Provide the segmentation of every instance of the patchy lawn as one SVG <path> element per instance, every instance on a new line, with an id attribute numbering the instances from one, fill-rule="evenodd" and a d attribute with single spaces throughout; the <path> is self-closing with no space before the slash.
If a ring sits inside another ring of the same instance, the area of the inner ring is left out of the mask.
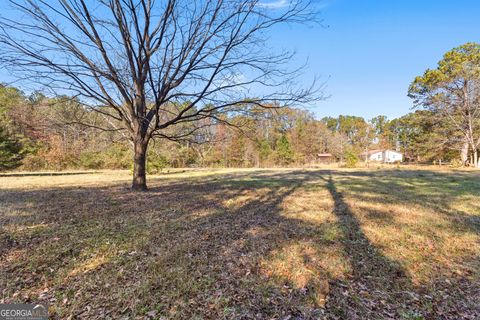
<path id="1" fill-rule="evenodd" d="M 480 174 L 476 172 L 385 169 L 353 170 L 303 170 L 202 170 L 171 173 L 150 178 L 150 192 L 134 194 L 128 190 L 129 172 L 114 172 L 51 176 L 0 176 L 0 302 L 48 302 L 53 318 L 124 319 L 454 319 L 479 319 L 480 313 Z"/>

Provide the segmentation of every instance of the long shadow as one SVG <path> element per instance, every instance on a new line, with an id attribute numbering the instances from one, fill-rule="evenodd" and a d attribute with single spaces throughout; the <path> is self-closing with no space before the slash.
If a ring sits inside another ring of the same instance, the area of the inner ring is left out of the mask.
<path id="1" fill-rule="evenodd" d="M 367 276 L 371 278 L 377 278 L 379 282 L 387 279 L 399 279 L 403 285 L 403 280 L 408 280 L 408 277 L 400 265 L 384 256 L 370 241 L 365 235 L 361 229 L 360 223 L 351 210 L 349 206 L 345 201 L 342 193 L 338 191 L 330 173 L 327 184 L 327 187 L 334 201 L 334 213 L 338 218 L 341 223 L 345 236 L 346 245 L 345 249 L 351 259 L 353 268 L 353 272 L 356 277 L 363 277 Z M 392 283 L 390 280 L 380 284 L 382 287 L 386 286 L 396 285 L 396 282 Z"/>
<path id="2" fill-rule="evenodd" d="M 200 284 L 194 290 L 191 285 L 177 287 L 179 296 L 196 296 L 195 302 L 188 311 L 184 310 L 179 319 L 195 318 L 216 319 L 223 317 L 230 319 L 264 319 L 278 316 L 297 319 L 317 319 L 321 311 L 318 305 L 303 306 L 308 295 L 321 299 L 328 294 L 327 278 L 319 279 L 310 278 L 301 288 L 296 288 L 287 278 L 281 283 L 262 277 L 259 262 L 277 250 L 302 240 L 313 240 L 308 234 L 317 231 L 316 227 L 300 221 L 280 216 L 282 203 L 312 177 L 304 172 L 296 171 L 291 173 L 252 177 L 247 182 L 241 180 L 242 176 L 232 176 L 219 187 L 207 182 L 195 196 L 208 199 L 212 194 L 234 196 L 253 188 L 269 188 L 267 192 L 233 210 L 220 205 L 216 213 L 191 220 L 185 219 L 177 230 L 182 240 L 182 246 L 162 248 L 162 258 L 157 263 L 161 265 L 169 265 L 177 263 L 186 269 L 183 281 L 190 284 L 208 282 L 208 286 Z M 195 304 L 206 304 L 211 297 L 204 297 L 203 292 L 210 290 L 216 292 L 221 300 L 225 300 L 225 307 L 229 313 L 222 316 L 222 310 L 213 309 L 208 313 L 195 314 Z M 168 290 L 170 283 L 161 277 L 149 283 L 150 291 Z M 164 236 L 152 229 L 149 243 L 165 244 Z M 155 264 L 149 266 L 145 273 L 150 275 L 159 265 Z M 164 309 L 174 308 L 171 301 L 163 305 Z M 303 256 L 304 263 L 308 264 L 309 257 Z M 213 275 L 211 268 L 217 270 Z M 223 199 L 217 197 L 216 202 Z M 195 201 L 200 204 L 205 201 Z M 209 280 L 203 280 L 207 276 Z"/>
<path id="3" fill-rule="evenodd" d="M 453 208 L 452 204 L 456 203 L 461 196 L 480 197 L 480 175 L 476 172 L 438 172 L 426 170 L 379 170 L 368 172 L 335 172 L 336 175 L 345 179 L 342 183 L 346 183 L 354 198 L 359 201 L 372 202 L 395 205 L 400 204 L 411 206 L 413 204 L 433 210 L 442 217 L 454 222 L 455 229 L 466 231 L 476 234 L 480 234 L 480 215 L 474 215 L 458 208 Z M 352 177 L 365 177 L 369 179 L 352 179 Z"/>
<path id="4" fill-rule="evenodd" d="M 138 302 L 148 307 L 156 307 L 163 312 L 177 308 L 176 318 L 182 319 L 196 317 L 215 319 L 221 316 L 231 319 L 243 318 L 247 319 L 273 317 L 276 313 L 285 316 L 312 314 L 319 309 L 313 306 L 310 311 L 302 309 L 307 290 L 313 290 L 319 279 L 306 283 L 304 288 L 284 290 L 289 285 L 288 278 L 282 285 L 261 276 L 258 263 L 272 252 L 292 242 L 311 238 L 305 230 L 315 231 L 315 227 L 281 217 L 282 202 L 312 177 L 297 170 L 296 172 L 252 176 L 248 173 L 233 175 L 221 181 L 216 177 L 198 179 L 194 181 L 167 183 L 144 194 L 130 193 L 120 187 L 98 188 L 71 188 L 25 191 L 9 190 L 2 194 L 8 210 L 18 210 L 19 218 L 0 214 L 0 219 L 6 225 L 28 226 L 46 225 L 14 240 L 8 236 L 5 256 L 10 256 L 23 249 L 34 250 L 31 256 L 14 264 L 0 262 L 0 271 L 17 275 L 16 283 L 10 283 L 6 295 L 11 297 L 15 291 L 28 291 L 33 283 L 47 281 L 53 289 L 43 299 L 66 295 L 81 282 L 82 295 L 98 295 L 98 287 L 104 288 L 95 303 L 108 306 L 114 316 L 138 317 Z M 96 257 L 96 253 L 105 243 L 110 247 L 130 248 L 131 254 L 119 256 L 102 264 L 92 273 L 76 273 L 74 278 L 67 276 L 77 263 L 85 260 L 85 252 Z M 268 190 L 234 209 L 225 206 L 224 201 L 242 193 L 257 189 Z M 115 305 L 122 302 L 112 298 L 118 295 L 120 289 L 129 297 L 142 296 L 142 302 L 131 299 L 131 308 L 120 313 L 126 306 Z M 221 292 L 220 301 L 215 303 L 215 308 L 193 307 L 191 299 L 202 305 L 209 305 L 216 292 Z M 189 301 L 180 303 L 173 298 L 164 299 L 160 293 L 173 290 L 178 299 L 189 297 Z M 86 313 L 78 307 L 73 308 L 77 317 L 99 316 L 102 314 Z M 63 279 L 57 279 L 55 274 L 47 273 L 49 269 L 58 269 L 67 274 Z M 168 266 L 182 269 L 181 273 L 170 271 Z M 124 281 L 120 283 L 116 275 L 121 270 Z M 18 298 L 14 301 L 25 302 L 36 298 Z M 141 262 L 134 268 L 129 265 L 139 258 Z M 33 265 L 35 273 L 22 272 Z M 59 311 L 53 318 L 69 316 Z M 254 234 L 257 229 L 265 230 L 265 234 Z M 192 215 L 207 209 L 206 215 Z M 151 294 L 145 296 L 142 292 L 146 287 Z M 101 308 L 94 308 L 94 312 L 102 312 Z M 219 307 L 232 308 L 227 312 Z M 34 205 L 44 203 L 38 208 Z"/>
<path id="5" fill-rule="evenodd" d="M 397 262 L 387 258 L 367 239 L 361 229 L 360 223 L 344 199 L 342 192 L 338 191 L 336 184 L 341 183 L 343 190 L 348 190 L 350 203 L 356 202 L 411 206 L 414 203 L 437 214 L 439 219 L 446 218 L 453 222 L 448 227 L 453 236 L 457 231 L 463 234 L 471 233 L 475 235 L 479 233 L 478 216 L 453 208 L 452 204 L 462 195 L 479 196 L 478 189 L 471 187 L 479 182 L 469 173 L 441 173 L 423 170 L 415 171 L 380 170 L 375 172 L 342 172 L 335 171 L 330 173 L 327 186 L 335 202 L 335 212 L 344 227 L 346 236 L 345 249 L 348 253 L 353 267 L 353 278 L 346 283 L 339 282 L 332 286 L 331 296 L 335 298 L 336 306 L 341 308 L 340 314 L 347 318 L 362 318 L 357 311 L 361 310 L 372 319 L 475 319 L 480 317 L 480 307 L 477 302 L 479 297 L 479 284 L 477 279 L 466 276 L 453 276 L 448 273 L 453 271 L 451 266 L 437 266 L 434 261 L 429 267 L 435 269 L 427 282 L 413 284 L 411 278 Z M 394 226 L 402 233 L 402 224 L 393 217 L 391 212 L 379 212 L 375 209 L 366 208 L 365 214 L 370 219 L 379 219 L 378 223 Z M 478 256 L 464 258 L 463 263 L 469 266 L 478 265 Z M 434 238 L 437 243 L 443 240 Z"/>
<path id="6" fill-rule="evenodd" d="M 120 187 L 25 191 L 11 190 L 0 195 L 11 209 L 18 210 L 25 215 L 16 218 L 0 216 L 0 220 L 10 224 L 26 225 L 47 224 L 45 228 L 18 239 L 8 239 L 8 255 L 18 249 L 29 248 L 32 241 L 35 245 L 31 255 L 11 266 L 0 263 L 0 269 L 19 278 L 6 292 L 9 298 L 17 291 L 24 292 L 37 283 L 48 283 L 51 287 L 42 299 L 53 299 L 56 310 L 54 318 L 66 318 L 72 311 L 77 318 L 132 318 L 145 315 L 147 311 L 173 319 L 322 319 L 400 319 L 400 312 L 414 309 L 416 305 L 406 291 L 413 289 L 409 276 L 399 264 L 384 256 L 364 234 L 360 224 L 337 187 L 334 177 L 343 173 L 328 171 L 298 171 L 276 173 L 245 173 L 184 180 L 162 181 L 160 186 L 153 185 L 150 192 L 142 194 L 132 193 Z M 339 222 L 326 223 L 326 228 L 339 226 L 341 233 L 339 239 L 323 240 L 324 229 L 309 222 L 284 216 L 282 203 L 300 188 L 317 183 L 322 187 L 326 186 L 334 202 L 334 212 Z M 288 277 L 272 279 L 264 275 L 260 263 L 278 251 L 301 242 L 310 242 L 314 252 L 305 253 L 302 267 L 316 271 L 301 287 L 295 287 Z M 352 268 L 352 278 L 334 280 L 314 263 L 320 253 L 330 245 L 337 246 L 340 242 Z M 67 274 L 82 261 L 91 262 L 99 253 L 114 255 L 90 271 L 63 278 L 56 272 L 63 269 Z M 316 294 L 328 294 L 328 279 L 332 280 L 326 308 L 307 302 Z M 228 207 L 228 200 L 249 193 L 255 195 L 237 207 Z M 32 267 L 36 274 L 23 278 Z M 25 203 L 44 204 L 40 209 Z M 17 295 L 16 301 L 25 302 L 26 298 Z M 85 309 L 88 302 L 91 310 Z"/>
<path id="7" fill-rule="evenodd" d="M 335 305 L 328 306 L 349 319 L 353 319 L 366 317 L 370 319 L 389 319 L 394 313 L 398 318 L 400 312 L 406 312 L 405 307 L 400 301 L 404 302 L 409 300 L 404 291 L 412 288 L 411 280 L 406 272 L 399 263 L 390 259 L 384 255 L 371 242 L 364 233 L 359 222 L 344 199 L 343 194 L 337 190 L 331 171 L 326 180 L 328 189 L 334 201 L 334 213 L 338 219 L 344 234 L 344 248 L 351 265 L 353 278 L 347 282 L 339 281 L 333 283 L 331 295 L 334 299 Z"/>

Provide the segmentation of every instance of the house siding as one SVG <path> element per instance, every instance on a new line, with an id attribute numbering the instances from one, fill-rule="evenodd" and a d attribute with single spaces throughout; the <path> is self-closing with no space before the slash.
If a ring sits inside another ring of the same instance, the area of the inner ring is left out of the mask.
<path id="1" fill-rule="evenodd" d="M 389 163 L 398 162 L 402 162 L 403 160 L 403 155 L 400 153 L 395 151 L 389 150 L 384 150 L 386 151 L 381 151 L 375 152 L 369 155 L 369 161 L 384 162 Z"/>

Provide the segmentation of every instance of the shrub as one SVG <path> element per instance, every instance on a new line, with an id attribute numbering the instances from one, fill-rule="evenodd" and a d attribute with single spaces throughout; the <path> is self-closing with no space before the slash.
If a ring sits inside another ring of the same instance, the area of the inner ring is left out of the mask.
<path id="1" fill-rule="evenodd" d="M 129 169 L 132 165 L 132 161 L 133 157 L 132 152 L 129 148 L 123 145 L 119 144 L 114 144 L 102 153 L 103 160 L 105 169 Z"/>
<path id="2" fill-rule="evenodd" d="M 167 167 L 169 163 L 166 157 L 162 155 L 153 154 L 153 153 L 148 155 L 147 160 L 147 166 L 146 171 L 147 169 L 147 174 L 156 174 L 160 173 Z"/>
<path id="3" fill-rule="evenodd" d="M 32 154 L 27 156 L 23 159 L 21 168 L 22 170 L 31 171 L 39 171 L 48 169 L 48 165 L 45 159 L 41 156 L 34 154 Z"/>
<path id="4" fill-rule="evenodd" d="M 96 152 L 83 152 L 79 157 L 79 163 L 82 168 L 89 169 L 98 169 L 104 167 L 104 163 L 100 153 Z"/>
<path id="5" fill-rule="evenodd" d="M 359 159 L 357 155 L 350 151 L 347 151 L 345 155 L 345 163 L 346 167 L 351 168 L 355 168 L 358 163 Z"/>
<path id="6" fill-rule="evenodd" d="M 450 166 L 454 168 L 458 168 L 463 167 L 463 163 L 461 159 L 460 159 L 454 158 L 456 159 L 452 159 L 450 163 Z"/>

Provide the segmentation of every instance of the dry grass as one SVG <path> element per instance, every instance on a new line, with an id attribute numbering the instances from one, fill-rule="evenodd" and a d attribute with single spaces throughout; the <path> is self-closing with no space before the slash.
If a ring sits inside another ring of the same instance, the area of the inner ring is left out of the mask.
<path id="1" fill-rule="evenodd" d="M 150 192 L 140 194 L 129 192 L 130 172 L 107 172 L 54 176 L 0 176 L 0 302 L 48 302 L 54 318 L 218 319 L 475 319 L 480 317 L 480 173 L 447 170 L 374 168 L 358 170 L 330 169 L 226 170 L 182 170 L 150 178 Z"/>

